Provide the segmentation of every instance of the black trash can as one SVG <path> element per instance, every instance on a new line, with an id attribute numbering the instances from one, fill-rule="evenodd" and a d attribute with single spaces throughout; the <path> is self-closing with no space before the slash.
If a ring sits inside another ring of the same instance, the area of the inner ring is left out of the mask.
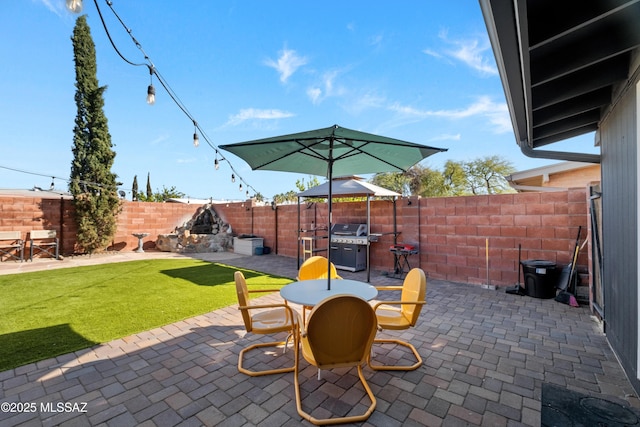
<path id="1" fill-rule="evenodd" d="M 536 298 L 547 299 L 556 297 L 556 287 L 555 287 L 557 276 L 556 267 L 556 263 L 544 260 L 525 260 L 521 262 L 523 268 L 525 289 L 527 295 Z"/>

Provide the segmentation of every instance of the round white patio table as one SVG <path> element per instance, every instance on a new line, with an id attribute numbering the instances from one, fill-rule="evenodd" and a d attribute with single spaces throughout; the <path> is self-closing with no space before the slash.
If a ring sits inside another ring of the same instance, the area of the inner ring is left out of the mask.
<path id="1" fill-rule="evenodd" d="M 378 293 L 377 289 L 373 286 L 367 283 L 353 280 L 341 279 L 331 279 L 331 290 L 327 290 L 327 279 L 314 279 L 294 282 L 281 288 L 280 293 L 281 297 L 286 301 L 302 305 L 308 307 L 314 306 L 326 298 L 332 296 L 340 294 L 345 294 L 357 296 L 368 301 L 376 297 Z"/>

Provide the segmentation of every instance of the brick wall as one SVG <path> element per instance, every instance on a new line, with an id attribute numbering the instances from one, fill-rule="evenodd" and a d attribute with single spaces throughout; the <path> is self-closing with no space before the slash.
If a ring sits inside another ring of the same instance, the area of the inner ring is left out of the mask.
<path id="1" fill-rule="evenodd" d="M 489 281 L 496 286 L 512 285 L 518 281 L 518 248 L 521 244 L 522 259 L 543 259 L 558 263 L 559 267 L 570 262 L 579 225 L 583 227 L 582 240 L 586 239 L 588 219 L 587 198 L 585 189 L 572 189 L 567 191 L 442 198 L 402 198 L 394 202 L 390 200 L 371 200 L 371 232 L 383 235 L 371 247 L 371 270 L 388 271 L 393 270 L 393 257 L 388 248 L 396 241 L 416 245 L 420 253 L 409 258 L 412 265 L 422 267 L 431 277 L 466 283 L 487 284 L 487 254 L 489 262 Z M 270 247 L 273 253 L 295 258 L 298 252 L 297 230 L 298 226 L 298 207 L 294 205 L 279 205 L 275 211 L 269 206 L 257 206 L 251 201 L 214 205 L 214 209 L 223 220 L 230 223 L 235 234 L 253 234 L 264 238 L 264 245 Z M 61 232 L 63 253 L 68 254 L 76 251 L 72 201 L 16 197 L 2 197 L 0 201 L 0 231 L 19 230 L 25 235 L 32 229 L 55 229 Z M 145 240 L 145 249 L 153 248 L 157 235 L 170 233 L 192 217 L 200 205 L 134 202 L 125 201 L 118 222 L 118 229 L 110 250 L 136 250 L 138 241 L 131 233 L 146 232 L 151 234 Z M 325 228 L 316 235 L 326 235 L 327 203 L 310 203 L 300 205 L 300 229 Z M 333 204 L 333 223 L 365 223 L 367 215 L 366 202 L 337 202 Z M 578 265 L 585 272 L 588 264 L 587 250 L 582 250 Z M 327 239 L 317 241 L 326 248 Z"/>

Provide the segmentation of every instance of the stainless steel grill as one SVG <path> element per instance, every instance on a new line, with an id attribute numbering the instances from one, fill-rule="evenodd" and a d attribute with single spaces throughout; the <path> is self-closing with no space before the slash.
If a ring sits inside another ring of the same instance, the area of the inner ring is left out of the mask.
<path id="1" fill-rule="evenodd" d="M 360 271 L 366 269 L 367 265 L 366 253 L 367 247 L 367 228 L 366 224 L 334 224 L 331 229 L 330 238 L 330 243 L 331 259 L 335 266 L 339 269 L 351 271 Z"/>

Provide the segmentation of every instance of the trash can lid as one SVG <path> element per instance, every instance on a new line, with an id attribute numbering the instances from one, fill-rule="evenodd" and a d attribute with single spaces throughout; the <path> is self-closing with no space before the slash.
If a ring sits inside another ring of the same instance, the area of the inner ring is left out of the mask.
<path id="1" fill-rule="evenodd" d="M 543 267 L 541 268 L 555 267 L 556 263 L 551 261 L 545 260 L 525 260 L 521 261 L 522 265 L 529 267 Z"/>

